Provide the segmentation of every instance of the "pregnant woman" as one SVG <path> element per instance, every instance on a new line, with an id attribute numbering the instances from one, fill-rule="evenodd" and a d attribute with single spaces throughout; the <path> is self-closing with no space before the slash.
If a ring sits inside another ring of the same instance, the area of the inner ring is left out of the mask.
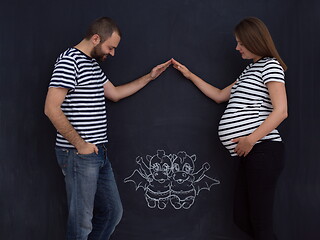
<path id="1" fill-rule="evenodd" d="M 287 68 L 278 53 L 271 36 L 265 24 L 259 18 L 251 17 L 242 20 L 235 28 L 234 33 L 237 44 L 236 49 L 243 59 L 253 60 L 232 84 L 223 89 L 219 89 L 206 82 L 191 72 L 188 68 L 172 58 L 173 66 L 178 70 L 207 96 L 218 103 L 228 101 L 228 104 L 219 124 L 218 134 L 222 143 L 234 158 L 239 158 L 240 162 L 234 198 L 234 221 L 238 226 L 255 240 L 270 240 L 276 239 L 273 230 L 273 206 L 276 184 L 284 165 L 284 148 L 281 137 L 276 128 L 287 116 L 287 100 L 285 87 L 284 72 Z"/>

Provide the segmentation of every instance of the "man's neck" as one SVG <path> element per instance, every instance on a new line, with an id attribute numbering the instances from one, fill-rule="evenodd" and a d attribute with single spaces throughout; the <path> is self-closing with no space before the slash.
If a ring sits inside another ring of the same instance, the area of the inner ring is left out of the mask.
<path id="1" fill-rule="evenodd" d="M 92 57 L 91 54 L 93 48 L 90 41 L 89 41 L 85 39 L 82 40 L 82 41 L 75 46 L 73 47 L 79 50 L 85 54 L 90 57 Z"/>

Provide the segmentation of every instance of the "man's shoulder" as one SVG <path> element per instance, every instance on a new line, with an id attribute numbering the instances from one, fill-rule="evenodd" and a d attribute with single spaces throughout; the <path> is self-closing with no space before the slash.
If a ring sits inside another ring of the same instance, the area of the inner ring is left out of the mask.
<path id="1" fill-rule="evenodd" d="M 78 54 L 77 53 L 75 49 L 73 48 L 69 48 L 67 49 L 59 55 L 58 59 L 67 58 L 72 59 L 76 59 Z"/>
<path id="2" fill-rule="evenodd" d="M 76 63 L 80 61 L 81 60 L 85 60 L 85 58 L 82 52 L 81 52 L 75 48 L 71 48 L 73 47 L 66 49 L 65 51 L 61 53 L 57 59 L 57 61 L 65 60 L 67 61 L 71 61 Z"/>

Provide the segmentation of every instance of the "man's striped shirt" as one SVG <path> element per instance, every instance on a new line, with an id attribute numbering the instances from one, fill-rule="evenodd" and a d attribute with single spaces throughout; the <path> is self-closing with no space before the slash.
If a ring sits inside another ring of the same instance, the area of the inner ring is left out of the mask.
<path id="1" fill-rule="evenodd" d="M 56 62 L 49 87 L 56 87 L 69 89 L 67 94 L 61 106 L 62 110 L 74 128 L 85 141 L 95 144 L 103 143 L 107 142 L 107 121 L 104 91 L 103 86 L 108 80 L 104 73 L 95 59 L 88 56 L 76 48 L 69 48 L 59 56 Z M 75 148 L 57 131 L 56 146 L 60 147 Z"/>
<path id="2" fill-rule="evenodd" d="M 278 61 L 274 58 L 265 57 L 254 63 L 249 64 L 241 74 L 232 88 L 230 98 L 226 109 L 220 121 L 218 131 L 221 142 L 229 151 L 232 156 L 236 156 L 234 149 L 237 144 L 230 141 L 233 139 L 249 135 L 260 126 L 273 110 L 273 107 L 269 95 L 268 89 L 266 85 L 268 82 L 275 81 L 284 83 L 284 72 Z M 275 129 L 257 142 L 258 143 L 264 140 L 278 141 L 282 141 L 278 131 Z"/>

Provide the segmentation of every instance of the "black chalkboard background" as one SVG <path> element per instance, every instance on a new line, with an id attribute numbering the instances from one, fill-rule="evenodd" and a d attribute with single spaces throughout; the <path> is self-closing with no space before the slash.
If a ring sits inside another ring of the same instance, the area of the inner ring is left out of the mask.
<path id="1" fill-rule="evenodd" d="M 223 87 L 233 82 L 249 62 L 243 61 L 235 49 L 236 44 L 232 32 L 235 25 L 244 17 L 257 16 L 267 24 L 281 55 L 289 67 L 286 76 L 289 105 L 289 117 L 279 128 L 286 143 L 286 167 L 280 179 L 275 202 L 275 230 L 280 240 L 320 240 L 319 218 L 320 214 L 320 179 L 319 175 L 320 163 L 317 151 L 320 119 L 318 94 L 319 84 L 316 68 L 319 64 L 319 2 L 308 0 L 303 1 L 261 0 L 176 0 L 152 1 L 148 0 L 66 1 L 23 1 L 14 0 L 1 3 L 0 28 L 1 33 L 0 42 L 0 160 L 0 239 L 13 240 L 62 240 L 65 233 L 66 203 L 63 177 L 56 162 L 54 152 L 55 130 L 42 112 L 48 84 L 56 57 L 68 47 L 75 45 L 81 40 L 87 26 L 92 20 L 101 16 L 108 16 L 115 19 L 123 32 L 123 37 L 114 57 L 101 64 L 110 80 L 116 85 L 125 83 L 149 72 L 152 67 L 173 57 L 185 64 L 194 72 L 217 87 Z M 218 105 L 205 96 L 171 67 L 164 74 L 135 95 L 116 103 L 107 102 L 108 108 L 109 157 L 112 162 L 124 207 L 124 216 L 111 239 L 118 240 L 192 240 L 247 239 L 232 223 L 232 199 L 237 162 L 232 161 L 218 139 L 217 126 L 226 104 Z M 196 171 L 206 163 L 211 165 L 205 175 L 220 182 L 207 190 L 200 191 L 190 209 L 175 209 L 170 203 L 163 209 L 148 207 L 142 187 L 136 190 L 133 182 L 123 181 L 138 169 L 136 158 L 156 155 L 158 150 L 164 150 L 166 154 L 177 154 L 180 150 L 196 157 Z"/>

